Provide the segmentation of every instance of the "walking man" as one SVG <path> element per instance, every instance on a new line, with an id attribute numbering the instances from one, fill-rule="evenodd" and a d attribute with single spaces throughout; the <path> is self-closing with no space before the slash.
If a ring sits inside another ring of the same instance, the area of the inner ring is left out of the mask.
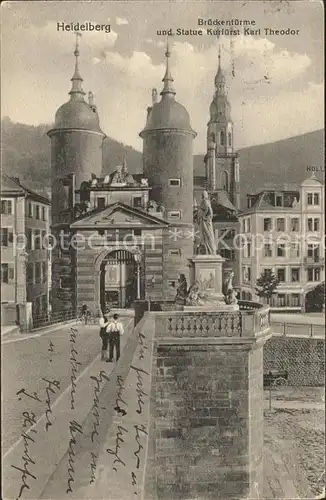
<path id="1" fill-rule="evenodd" d="M 104 316 L 100 318 L 99 326 L 100 324 L 100 336 L 102 340 L 102 346 L 101 361 L 108 361 L 107 352 L 108 343 L 109 339 L 109 333 L 107 333 L 107 328 L 109 324 L 109 322 L 106 316 Z"/>
<path id="2" fill-rule="evenodd" d="M 118 321 L 119 317 L 118 314 L 114 314 L 112 322 L 108 325 L 106 330 L 109 335 L 109 362 L 113 361 L 114 347 L 116 351 L 116 361 L 118 361 L 120 354 L 120 336 L 124 334 L 124 329 L 122 323 Z"/>

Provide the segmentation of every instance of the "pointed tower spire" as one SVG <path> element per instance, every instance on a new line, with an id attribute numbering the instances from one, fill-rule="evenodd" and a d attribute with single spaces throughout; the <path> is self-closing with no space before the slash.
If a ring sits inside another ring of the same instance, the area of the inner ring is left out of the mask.
<path id="1" fill-rule="evenodd" d="M 70 92 L 68 93 L 71 95 L 71 99 L 84 100 L 83 95 L 84 97 L 85 93 L 82 88 L 82 84 L 83 80 L 80 74 L 79 69 L 78 61 L 79 53 L 79 38 L 77 37 L 81 37 L 81 33 L 75 32 L 76 38 L 76 44 L 75 48 L 74 55 L 76 59 L 75 64 L 75 69 L 74 74 L 71 80 L 72 82 L 72 87 Z"/>
<path id="2" fill-rule="evenodd" d="M 219 44 L 218 53 L 218 68 L 217 73 L 215 77 L 215 87 L 226 84 L 225 83 L 225 79 L 221 66 L 221 47 Z"/>
<path id="3" fill-rule="evenodd" d="M 166 56 L 166 71 L 163 79 L 164 85 L 161 95 L 163 96 L 165 95 L 174 96 L 176 93 L 173 87 L 173 81 L 174 81 L 171 75 L 169 65 L 169 59 L 171 55 L 171 53 L 169 47 L 169 40 L 167 37 L 167 44 L 165 56 Z"/>

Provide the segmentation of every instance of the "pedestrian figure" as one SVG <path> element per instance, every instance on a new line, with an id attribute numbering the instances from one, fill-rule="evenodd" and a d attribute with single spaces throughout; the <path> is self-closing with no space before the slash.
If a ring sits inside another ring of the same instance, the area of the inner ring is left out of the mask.
<path id="1" fill-rule="evenodd" d="M 106 330 L 109 335 L 109 362 L 113 361 L 113 357 L 114 347 L 116 351 L 116 361 L 118 361 L 120 354 L 120 336 L 124 334 L 124 329 L 122 323 L 118 321 L 119 317 L 118 313 L 113 315 L 113 321 L 108 325 Z"/>
<path id="2" fill-rule="evenodd" d="M 99 322 L 100 328 L 100 336 L 102 340 L 102 344 L 101 361 L 108 361 L 107 352 L 109 337 L 109 333 L 107 332 L 107 328 L 109 324 L 109 322 L 106 316 L 102 316 L 104 317 L 101 317 Z"/>

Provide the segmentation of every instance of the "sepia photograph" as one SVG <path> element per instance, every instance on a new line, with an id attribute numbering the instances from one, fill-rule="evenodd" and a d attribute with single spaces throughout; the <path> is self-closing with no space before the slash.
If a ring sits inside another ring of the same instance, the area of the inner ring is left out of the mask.
<path id="1" fill-rule="evenodd" d="M 2 495 L 3 500 L 273 500 L 321 499 L 325 497 L 325 384 L 324 5 L 318 0 L 233 1 L 205 0 L 7 1 L 1 5 L 1 353 Z"/>

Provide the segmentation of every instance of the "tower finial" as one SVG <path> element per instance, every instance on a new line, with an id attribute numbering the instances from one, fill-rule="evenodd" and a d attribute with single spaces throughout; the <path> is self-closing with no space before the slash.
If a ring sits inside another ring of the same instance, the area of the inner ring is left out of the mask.
<path id="1" fill-rule="evenodd" d="M 79 71 L 78 58 L 80 53 L 79 52 L 79 37 L 83 36 L 79 32 L 75 32 L 76 38 L 76 43 L 75 48 L 74 55 L 76 59 L 75 63 L 75 67 L 74 74 L 71 80 L 72 82 L 72 87 L 70 92 L 71 98 L 74 98 L 79 100 L 83 100 L 83 95 L 84 97 L 85 93 L 82 88 L 82 84 L 83 80 L 81 76 Z"/>
<path id="2" fill-rule="evenodd" d="M 173 96 L 176 94 L 175 90 L 174 90 L 172 82 L 174 81 L 171 75 L 169 65 L 169 59 L 171 55 L 169 44 L 169 39 L 167 36 L 167 42 L 165 55 L 166 57 L 166 71 L 163 79 L 164 85 L 163 89 L 161 93 L 162 96 L 169 94 Z"/>

